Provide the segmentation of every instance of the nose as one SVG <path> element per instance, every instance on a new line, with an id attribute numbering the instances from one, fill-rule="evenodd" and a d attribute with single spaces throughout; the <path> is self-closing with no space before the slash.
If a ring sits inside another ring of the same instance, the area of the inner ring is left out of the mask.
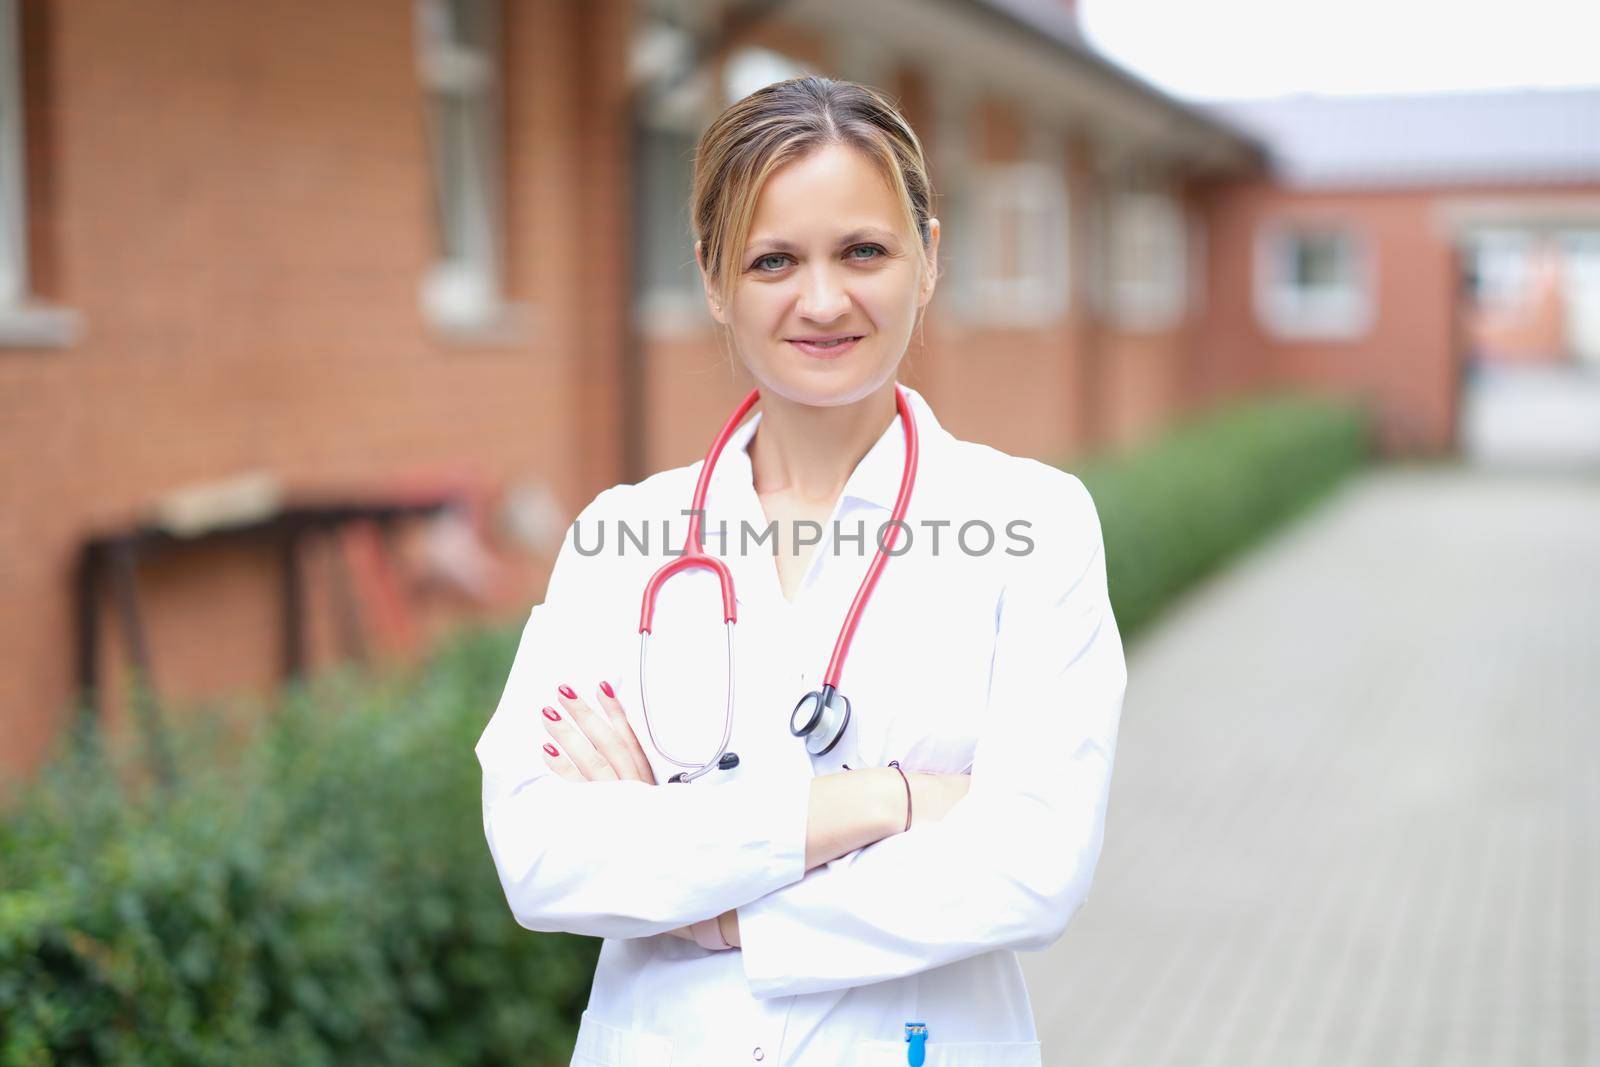
<path id="1" fill-rule="evenodd" d="M 806 272 L 797 311 L 805 319 L 821 324 L 826 324 L 836 320 L 848 312 L 850 303 L 849 295 L 828 266 L 817 266 Z"/>

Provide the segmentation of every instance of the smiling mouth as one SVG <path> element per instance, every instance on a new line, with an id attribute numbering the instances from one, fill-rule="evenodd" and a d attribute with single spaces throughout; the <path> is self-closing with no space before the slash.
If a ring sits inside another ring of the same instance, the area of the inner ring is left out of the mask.
<path id="1" fill-rule="evenodd" d="M 851 350 L 861 340 L 864 334 L 830 341 L 815 341 L 800 339 L 790 339 L 788 343 L 814 359 L 825 360 L 838 359 Z"/>

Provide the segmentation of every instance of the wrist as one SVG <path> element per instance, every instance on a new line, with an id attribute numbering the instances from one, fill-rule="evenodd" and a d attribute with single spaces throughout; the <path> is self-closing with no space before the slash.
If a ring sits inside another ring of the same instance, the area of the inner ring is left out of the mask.
<path id="1" fill-rule="evenodd" d="M 881 810 L 880 837 L 894 836 L 907 830 L 908 816 L 911 812 L 910 781 L 909 772 L 902 778 L 902 771 L 888 766 L 874 770 L 881 775 L 881 795 L 883 802 Z"/>
<path id="2" fill-rule="evenodd" d="M 693 939 L 697 944 L 709 951 L 718 951 L 733 947 L 722 934 L 721 916 L 695 922 L 690 928 Z"/>

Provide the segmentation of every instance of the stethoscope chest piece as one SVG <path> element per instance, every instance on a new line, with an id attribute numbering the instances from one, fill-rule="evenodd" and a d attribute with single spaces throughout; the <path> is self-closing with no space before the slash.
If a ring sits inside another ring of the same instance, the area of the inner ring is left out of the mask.
<path id="1" fill-rule="evenodd" d="M 849 699 L 830 685 L 824 685 L 822 690 L 809 692 L 798 702 L 791 714 L 790 730 L 793 735 L 804 738 L 807 751 L 814 756 L 824 755 L 831 751 L 843 737 L 850 720 L 851 710 Z"/>

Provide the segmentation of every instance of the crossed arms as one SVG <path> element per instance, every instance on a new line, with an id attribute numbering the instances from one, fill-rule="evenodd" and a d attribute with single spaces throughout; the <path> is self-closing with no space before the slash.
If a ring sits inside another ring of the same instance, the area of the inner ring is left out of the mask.
<path id="1" fill-rule="evenodd" d="M 752 995 L 770 998 L 898 978 L 994 949 L 1043 949 L 1056 940 L 1087 897 L 1099 855 L 1126 674 L 1120 638 L 1109 604 L 1098 517 L 1086 489 L 1072 476 L 1052 471 L 1052 520 L 1042 535 L 1072 540 L 1074 550 L 1046 553 L 1020 563 L 1002 598 L 989 700 L 966 795 L 935 820 L 922 816 L 903 834 L 904 789 L 893 769 L 875 768 L 805 780 L 758 777 L 707 788 L 666 789 L 619 772 L 634 755 L 613 747 L 636 739 L 604 735 L 602 715 L 591 712 L 601 744 L 586 751 L 567 735 L 580 759 L 612 752 L 606 764 L 616 776 L 576 779 L 541 747 L 552 739 L 539 710 L 568 678 L 604 678 L 603 665 L 589 659 L 600 621 L 586 605 L 601 603 L 596 563 L 564 546 L 545 599 L 530 615 L 501 701 L 476 750 L 484 769 L 485 834 L 513 915 L 524 928 L 618 938 L 653 936 L 733 911 L 721 926 L 740 947 Z M 601 493 L 580 516 L 594 519 L 611 507 L 626 486 Z M 571 727 L 584 716 L 560 694 Z M 558 742 L 569 769 L 584 773 Z"/>

